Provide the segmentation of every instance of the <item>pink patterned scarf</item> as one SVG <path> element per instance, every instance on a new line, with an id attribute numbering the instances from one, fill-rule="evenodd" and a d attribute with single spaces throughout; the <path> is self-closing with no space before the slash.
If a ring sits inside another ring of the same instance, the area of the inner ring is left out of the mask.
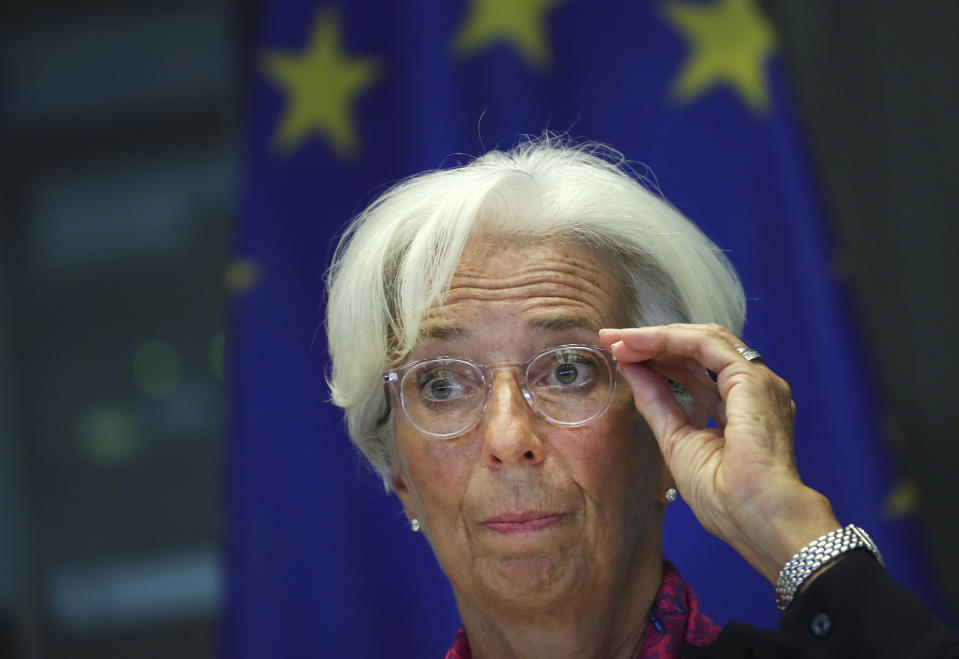
<path id="1" fill-rule="evenodd" d="M 692 589 L 669 562 L 664 560 L 662 584 L 652 606 L 641 647 L 635 659 L 680 659 L 682 644 L 702 645 L 712 642 L 720 632 L 720 628 L 700 610 L 698 600 Z M 470 645 L 465 630 L 462 626 L 457 633 L 454 643 L 444 659 L 471 659 Z"/>

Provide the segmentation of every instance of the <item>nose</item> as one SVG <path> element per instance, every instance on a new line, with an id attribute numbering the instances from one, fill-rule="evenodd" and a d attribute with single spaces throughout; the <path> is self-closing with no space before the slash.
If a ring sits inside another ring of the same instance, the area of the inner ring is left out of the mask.
<path id="1" fill-rule="evenodd" d="M 502 369 L 494 372 L 490 397 L 483 425 L 485 460 L 490 467 L 525 467 L 540 465 L 546 455 L 541 437 L 537 433 L 535 413 L 527 403 L 511 369 Z"/>

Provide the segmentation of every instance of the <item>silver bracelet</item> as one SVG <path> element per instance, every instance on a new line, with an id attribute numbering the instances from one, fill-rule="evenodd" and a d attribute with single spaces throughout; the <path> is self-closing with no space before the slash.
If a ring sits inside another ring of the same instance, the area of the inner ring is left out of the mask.
<path id="1" fill-rule="evenodd" d="M 821 567 L 835 558 L 845 553 L 858 548 L 866 549 L 876 558 L 880 565 L 884 565 L 879 549 L 864 530 L 851 524 L 820 537 L 803 548 L 788 561 L 779 574 L 775 591 L 777 607 L 783 611 L 790 605 L 798 589 L 807 578 Z"/>

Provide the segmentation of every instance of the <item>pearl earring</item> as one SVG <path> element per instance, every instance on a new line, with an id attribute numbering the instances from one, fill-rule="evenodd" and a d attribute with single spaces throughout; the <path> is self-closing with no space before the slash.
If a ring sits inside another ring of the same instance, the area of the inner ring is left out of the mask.
<path id="1" fill-rule="evenodd" d="M 674 488 L 668 488 L 665 493 L 665 500 L 667 504 L 672 504 L 677 500 L 679 495 L 678 491 Z"/>
<path id="2" fill-rule="evenodd" d="M 420 523 L 418 519 L 416 518 L 412 518 L 410 522 L 410 526 L 413 532 L 419 532 L 420 530 Z"/>

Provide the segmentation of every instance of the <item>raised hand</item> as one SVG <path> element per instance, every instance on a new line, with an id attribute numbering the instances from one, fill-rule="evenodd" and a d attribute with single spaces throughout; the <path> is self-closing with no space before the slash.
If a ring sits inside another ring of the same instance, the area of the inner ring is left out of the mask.
<path id="1" fill-rule="evenodd" d="M 827 499 L 802 483 L 797 471 L 793 449 L 793 426 L 796 408 L 787 383 L 760 361 L 749 361 L 737 349 L 746 346 L 726 328 L 716 325 L 676 325 L 602 330 L 601 342 L 620 361 L 620 372 L 632 388 L 636 405 L 658 440 L 665 461 L 684 498 L 705 528 L 728 543 L 773 583 L 779 571 L 795 552 L 812 540 L 839 527 Z M 682 385 L 696 403 L 683 408 L 665 378 Z M 716 420 L 716 427 L 706 427 L 707 414 Z"/>

